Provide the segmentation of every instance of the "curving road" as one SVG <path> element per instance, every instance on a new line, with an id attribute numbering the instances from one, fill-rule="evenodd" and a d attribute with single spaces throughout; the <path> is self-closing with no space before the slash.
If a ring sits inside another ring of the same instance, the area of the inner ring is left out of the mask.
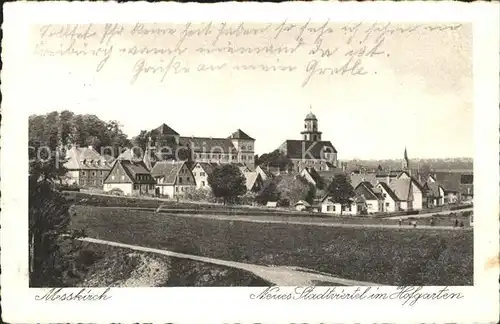
<path id="1" fill-rule="evenodd" d="M 81 238 L 77 240 L 93 243 L 125 248 L 137 251 L 159 254 L 171 257 L 179 258 L 219 265 L 239 269 L 250 272 L 263 279 L 276 285 L 283 286 L 316 286 L 319 282 L 342 286 L 374 286 L 379 285 L 375 283 L 358 281 L 340 278 L 324 273 L 298 267 L 276 266 L 267 266 L 244 263 L 211 258 L 157 249 L 103 240 L 91 238 Z"/>

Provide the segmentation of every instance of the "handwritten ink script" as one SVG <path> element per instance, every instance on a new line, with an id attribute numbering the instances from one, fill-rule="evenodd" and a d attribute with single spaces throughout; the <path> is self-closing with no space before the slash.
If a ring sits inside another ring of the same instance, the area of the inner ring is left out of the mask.
<path id="1" fill-rule="evenodd" d="M 75 289 L 57 288 L 52 288 L 43 295 L 36 295 L 34 300 L 41 301 L 100 301 L 107 300 L 111 299 L 110 293 L 110 288 L 107 288 L 101 291 L 98 289 L 86 289 L 86 288 L 75 291 Z"/>
<path id="2" fill-rule="evenodd" d="M 434 287 L 397 287 L 394 292 L 381 291 L 379 287 L 315 287 L 311 286 L 307 287 L 283 288 L 274 286 L 269 287 L 258 293 L 251 294 L 249 299 L 262 300 L 396 300 L 400 301 L 402 305 L 414 306 L 420 300 L 455 300 L 464 298 L 462 294 L 454 292 L 448 287 L 432 288 Z"/>
<path id="3" fill-rule="evenodd" d="M 461 24 L 437 25 L 396 25 L 392 23 L 360 23 L 340 24 L 329 21 L 319 22 L 295 22 L 284 21 L 277 23 L 259 24 L 243 22 L 239 23 L 210 22 L 169 25 L 137 23 L 126 25 L 116 23 L 101 25 L 44 25 L 37 28 L 37 41 L 34 47 L 34 54 L 40 57 L 71 57 L 95 61 L 95 72 L 102 73 L 118 62 L 127 63 L 123 72 L 132 84 L 144 81 L 164 82 L 168 79 L 192 73 L 208 74 L 213 73 L 278 73 L 297 74 L 302 87 L 306 87 L 319 78 L 348 77 L 359 77 L 377 74 L 377 60 L 390 60 L 392 54 L 388 45 L 418 33 L 443 33 L 452 32 L 461 28 Z"/>

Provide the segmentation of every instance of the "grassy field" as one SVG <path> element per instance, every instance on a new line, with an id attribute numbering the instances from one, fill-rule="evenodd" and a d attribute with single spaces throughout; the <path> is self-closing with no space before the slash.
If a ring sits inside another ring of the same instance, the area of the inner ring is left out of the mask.
<path id="1" fill-rule="evenodd" d="M 196 218 L 171 216 L 145 211 L 126 209 L 103 208 L 87 206 L 76 206 L 71 226 L 85 229 L 90 237 L 216 258 L 257 264 L 298 266 L 329 273 L 343 278 L 392 285 L 472 285 L 473 263 L 473 232 L 457 230 L 416 230 L 364 228 L 346 228 L 222 221 Z"/>
<path id="2" fill-rule="evenodd" d="M 153 198 L 140 198 L 113 196 L 91 195 L 84 193 L 75 193 L 76 197 L 76 204 L 80 205 L 102 207 L 125 207 L 134 208 L 142 210 L 155 209 L 162 205 L 162 212 L 182 214 L 245 215 L 262 219 L 271 219 L 301 221 L 342 223 L 361 224 L 375 224 L 398 225 L 398 220 L 385 219 L 380 217 L 360 216 L 334 216 L 326 214 L 301 212 L 294 210 L 270 209 L 262 207 L 240 206 L 225 206 L 218 204 L 199 203 L 189 202 L 164 201 Z M 463 222 L 465 227 L 470 227 L 468 216 L 470 212 L 465 212 L 467 215 L 459 211 L 450 212 L 453 216 L 434 216 L 434 225 L 439 226 L 453 226 L 456 218 L 459 222 Z M 416 219 L 419 225 L 429 225 L 429 219 Z M 407 219 L 402 223 L 406 225 L 413 219 Z M 384 218 L 391 215 L 385 214 Z"/>

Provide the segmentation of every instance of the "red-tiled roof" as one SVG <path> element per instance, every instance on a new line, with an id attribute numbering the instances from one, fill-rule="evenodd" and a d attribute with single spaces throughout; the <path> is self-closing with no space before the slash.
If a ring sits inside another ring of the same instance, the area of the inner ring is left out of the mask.
<path id="1" fill-rule="evenodd" d="M 287 140 L 285 143 L 286 154 L 289 158 L 294 159 L 325 159 L 324 153 L 338 153 L 330 141 L 315 141 L 291 140 Z"/>

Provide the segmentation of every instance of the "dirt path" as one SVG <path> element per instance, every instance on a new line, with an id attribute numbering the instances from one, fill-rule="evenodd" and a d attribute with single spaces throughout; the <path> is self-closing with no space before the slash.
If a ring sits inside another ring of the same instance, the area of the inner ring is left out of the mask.
<path id="1" fill-rule="evenodd" d="M 318 282 L 327 282 L 334 285 L 347 286 L 369 286 L 378 285 L 375 283 L 357 281 L 335 277 L 328 274 L 298 267 L 276 266 L 266 266 L 230 261 L 180 253 L 164 250 L 144 247 L 91 238 L 82 238 L 78 240 L 87 242 L 131 249 L 137 251 L 153 253 L 159 254 L 171 257 L 186 259 L 224 266 L 244 270 L 252 273 L 276 285 L 283 286 L 305 286 L 318 285 Z"/>
<path id="2" fill-rule="evenodd" d="M 387 217 L 383 219 L 397 219 L 402 218 L 400 219 L 417 218 L 429 218 L 436 215 L 448 215 L 452 213 L 456 213 L 468 211 L 473 211 L 473 207 L 469 208 L 468 208 L 452 211 L 449 210 L 445 211 L 422 214 L 398 216 Z"/>

